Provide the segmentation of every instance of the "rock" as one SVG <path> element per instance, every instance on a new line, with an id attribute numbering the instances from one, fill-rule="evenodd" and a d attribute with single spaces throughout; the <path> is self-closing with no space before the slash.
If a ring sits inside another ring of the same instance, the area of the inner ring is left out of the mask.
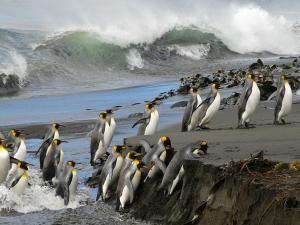
<path id="1" fill-rule="evenodd" d="M 260 59 L 258 59 L 257 62 L 251 64 L 249 67 L 250 70 L 254 70 L 261 69 L 264 65 L 262 60 Z"/>
<path id="2" fill-rule="evenodd" d="M 241 93 L 234 92 L 232 95 L 227 98 L 223 98 L 221 101 L 222 104 L 227 105 L 235 105 L 237 102 L 239 98 L 240 94 Z"/>
<path id="3" fill-rule="evenodd" d="M 187 103 L 187 101 L 179 101 L 181 102 L 177 102 L 172 105 L 171 105 L 170 109 L 171 108 L 186 107 Z"/>
<path id="4" fill-rule="evenodd" d="M 133 113 L 128 116 L 129 119 L 136 118 L 141 118 L 143 115 L 143 113 Z"/>
<path id="5" fill-rule="evenodd" d="M 299 77 L 292 76 L 288 76 L 289 83 L 291 86 L 292 90 L 296 91 L 296 90 L 300 89 L 300 82 Z"/>
<path id="6" fill-rule="evenodd" d="M 263 101 L 267 100 L 270 96 L 271 94 L 277 90 L 277 87 L 273 86 L 273 82 L 264 82 L 266 83 L 260 84 L 258 85 L 260 90 L 261 96 L 260 100 L 261 99 Z"/>
<path id="7" fill-rule="evenodd" d="M 283 63 L 282 68 L 287 70 L 292 68 L 292 67 L 286 64 L 284 64 Z"/>
<path id="8" fill-rule="evenodd" d="M 229 224 L 241 225 L 246 223 L 249 224 L 272 225 L 297 224 L 300 220 L 300 216 L 299 212 L 300 208 L 299 199 L 300 178 L 299 174 L 292 176 L 285 176 L 289 173 L 281 172 L 276 172 L 275 176 L 273 169 L 277 162 L 261 159 L 252 159 L 248 161 L 231 162 L 227 165 L 218 167 L 203 163 L 197 160 L 186 160 L 184 163 L 185 175 L 183 181 L 177 187 L 172 196 L 165 196 L 163 191 L 157 190 L 162 177 L 157 177 L 147 181 L 139 191 L 130 210 L 130 214 L 137 218 L 148 221 L 155 224 L 171 224 L 175 225 L 188 224 L 220 225 Z M 243 166 L 247 163 L 247 168 Z"/>
<path id="9" fill-rule="evenodd" d="M 17 92 L 19 91 L 21 87 L 20 86 L 20 80 L 18 76 L 13 74 L 10 74 L 8 75 L 4 73 L 0 74 L 0 95 L 5 95 Z"/>

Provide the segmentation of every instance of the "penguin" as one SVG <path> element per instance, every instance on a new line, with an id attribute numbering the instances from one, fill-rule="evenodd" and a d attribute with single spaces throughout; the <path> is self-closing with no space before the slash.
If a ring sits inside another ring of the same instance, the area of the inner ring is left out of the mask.
<path id="1" fill-rule="evenodd" d="M 127 172 L 131 165 L 134 160 L 139 160 L 142 154 L 138 153 L 134 151 L 129 151 L 126 155 L 126 156 L 123 160 L 122 166 L 120 171 L 119 173 L 119 177 L 118 179 L 116 192 L 119 193 L 120 193 L 124 183 L 123 180 L 125 176 L 126 170 Z"/>
<path id="2" fill-rule="evenodd" d="M 211 120 L 217 112 L 219 109 L 221 101 L 221 98 L 219 90 L 220 87 L 219 84 L 213 83 L 211 86 L 211 90 L 207 97 L 206 98 L 196 109 L 191 118 L 191 121 L 188 127 L 188 131 L 194 131 L 197 126 L 201 128 L 207 128 L 206 126 Z"/>
<path id="3" fill-rule="evenodd" d="M 13 157 L 18 160 L 23 161 L 25 160 L 25 158 L 27 151 L 25 143 L 24 136 L 22 135 L 20 135 L 19 139 L 19 145 L 17 151 Z M 7 183 L 10 183 L 12 180 L 16 175 L 18 169 L 18 165 L 16 164 L 12 164 L 10 169 L 8 173 L 7 179 Z"/>
<path id="4" fill-rule="evenodd" d="M 94 129 L 92 130 L 91 137 L 90 148 L 90 152 L 91 156 L 90 163 L 92 166 L 96 163 L 96 160 L 102 157 L 106 152 L 106 150 L 104 140 L 104 134 L 105 130 L 106 118 L 107 114 L 104 112 L 99 114 L 99 120 L 97 120 Z"/>
<path id="5" fill-rule="evenodd" d="M 46 153 L 53 140 L 57 139 L 58 141 L 59 137 L 59 133 L 58 129 L 62 127 L 65 127 L 65 125 L 60 124 L 56 123 L 52 123 L 48 130 L 47 131 L 43 139 L 43 143 L 42 144 L 39 148 L 36 153 L 36 156 L 40 151 L 40 169 L 44 168 L 43 167 L 44 160 L 46 155 Z"/>
<path id="6" fill-rule="evenodd" d="M 159 118 L 159 113 L 155 106 L 157 104 L 154 102 L 150 102 L 152 103 L 147 103 L 145 106 L 145 111 L 143 116 L 142 119 L 138 120 L 132 127 L 133 129 L 136 125 L 141 124 L 139 128 L 137 136 L 138 135 L 150 135 L 154 134 L 158 126 Z"/>
<path id="7" fill-rule="evenodd" d="M 174 180 L 173 181 L 169 189 L 169 193 L 167 194 L 171 195 L 172 195 L 172 194 L 175 189 L 177 185 L 182 179 L 184 175 L 184 168 L 182 165 L 178 174 Z M 193 154 L 198 155 L 202 155 L 207 154 L 208 145 L 206 141 L 202 141 L 200 145 L 200 147 L 199 149 L 195 149 L 193 152 Z"/>
<path id="8" fill-rule="evenodd" d="M 19 142 L 17 146 L 17 151 L 14 155 L 14 159 L 15 158 L 21 161 L 24 161 L 27 153 L 27 147 L 26 149 L 25 139 L 24 135 L 21 135 L 21 133 L 19 133 L 18 138 L 19 138 Z"/>
<path id="9" fill-rule="evenodd" d="M 56 196 L 60 196 L 63 200 L 64 198 L 64 204 L 67 205 L 69 204 L 70 199 L 73 199 L 76 195 L 77 188 L 78 184 L 78 178 L 76 169 L 74 168 L 75 166 L 75 162 L 73 161 L 68 161 L 65 166 L 63 172 L 59 178 L 59 180 L 56 189 Z"/>
<path id="10" fill-rule="evenodd" d="M 54 139 L 51 144 L 47 150 L 43 165 L 42 172 L 44 181 L 47 181 L 52 182 L 52 178 L 55 177 L 55 176 L 59 163 L 61 151 L 60 144 L 67 141 L 63 141 L 58 139 Z"/>
<path id="11" fill-rule="evenodd" d="M 23 161 L 21 161 L 10 156 L 7 150 L 4 145 L 4 139 L 0 139 L 0 184 L 1 184 L 6 181 L 7 177 L 11 164 L 19 164 L 20 162 L 20 168 L 25 169 L 23 170 L 28 170 L 27 164 L 28 166 L 29 164 Z"/>
<path id="12" fill-rule="evenodd" d="M 260 101 L 260 91 L 257 84 L 254 80 L 254 76 L 253 74 L 249 74 L 246 79 L 246 82 L 241 95 L 237 103 L 238 105 L 238 117 L 239 123 L 238 128 L 249 128 L 249 124 L 251 115 L 253 114 Z"/>
<path id="13" fill-rule="evenodd" d="M 8 136 L 6 140 L 5 141 L 5 146 L 7 150 L 8 150 L 10 154 L 14 154 L 14 153 L 18 148 L 20 143 L 20 139 L 19 137 L 21 133 L 21 131 L 16 129 L 12 129 L 8 134 Z"/>
<path id="14" fill-rule="evenodd" d="M 172 158 L 174 154 L 174 149 L 171 145 L 171 141 L 169 137 L 163 136 L 160 139 L 163 144 L 164 147 L 162 148 L 157 148 L 153 151 L 155 151 L 151 158 L 152 167 L 149 171 L 145 179 L 144 180 L 145 183 L 148 178 L 152 178 L 161 171 L 164 175 L 166 169 Z"/>
<path id="15" fill-rule="evenodd" d="M 22 195 L 24 192 L 29 186 L 30 185 L 28 181 L 28 177 L 26 171 L 22 171 L 24 172 L 19 176 L 15 177 L 15 178 L 10 187 L 9 188 L 11 191 L 18 195 Z"/>
<path id="16" fill-rule="evenodd" d="M 107 160 L 104 165 L 101 172 L 99 181 L 97 197 L 96 196 L 96 200 L 97 202 L 101 195 L 103 200 L 104 201 L 109 198 L 109 190 L 113 184 L 117 181 L 122 167 L 123 161 L 122 151 L 126 149 L 126 146 L 116 145 L 113 147 L 113 151 L 112 153 Z"/>
<path id="17" fill-rule="evenodd" d="M 116 127 L 116 123 L 113 115 L 113 111 L 110 109 L 111 110 L 106 110 L 106 118 L 104 134 L 104 141 L 106 148 L 109 148 L 110 145 L 114 134 L 115 132 Z"/>
<path id="18" fill-rule="evenodd" d="M 191 121 L 191 118 L 193 114 L 197 108 L 202 103 L 202 99 L 201 98 L 197 92 L 197 88 L 195 88 L 191 87 L 189 91 L 190 93 L 190 98 L 185 109 L 185 111 L 183 117 L 182 123 L 182 127 L 181 131 L 184 132 L 188 130 L 188 127 Z"/>
<path id="19" fill-rule="evenodd" d="M 120 189 L 117 189 L 117 201 L 116 208 L 118 211 L 120 207 L 120 205 L 123 210 L 128 204 L 128 203 L 132 204 L 134 197 L 134 195 L 141 181 L 141 168 L 145 166 L 143 162 L 138 160 L 134 160 L 129 168 L 124 171 L 124 177 L 122 177 L 121 182 Z"/>
<path id="20" fill-rule="evenodd" d="M 281 121 L 283 125 L 284 123 L 285 125 L 285 116 L 291 111 L 292 105 L 292 91 L 289 83 L 285 75 L 281 75 L 278 83 L 276 99 L 276 104 L 274 114 L 274 124 L 280 124 Z"/>
<path id="21" fill-rule="evenodd" d="M 161 183 L 159 187 L 160 190 L 163 189 L 167 190 L 170 195 L 171 188 L 172 189 L 176 188 L 171 186 L 175 186 L 177 185 L 173 184 L 174 181 L 178 183 L 179 181 L 180 180 L 176 177 L 179 176 L 183 176 L 181 175 L 180 175 L 180 171 L 183 165 L 184 160 L 191 160 L 200 159 L 202 154 L 202 153 L 206 154 L 207 148 L 207 143 L 202 141 L 198 141 L 187 145 L 180 150 L 176 152 L 168 166 L 165 172 Z M 181 173 L 183 172 L 182 170 Z"/>
<path id="22" fill-rule="evenodd" d="M 63 172 L 64 166 L 64 153 L 63 149 L 60 149 L 60 154 L 57 155 L 58 158 L 59 156 L 57 163 L 57 167 L 55 169 L 55 175 L 52 179 L 52 183 L 55 187 L 57 185 L 58 181 L 58 180 L 60 176 Z"/>
<path id="23" fill-rule="evenodd" d="M 7 176 L 10 168 L 10 158 L 9 154 L 7 150 L 4 146 L 4 140 L 2 139 L 0 139 L 0 184 L 6 181 Z"/>

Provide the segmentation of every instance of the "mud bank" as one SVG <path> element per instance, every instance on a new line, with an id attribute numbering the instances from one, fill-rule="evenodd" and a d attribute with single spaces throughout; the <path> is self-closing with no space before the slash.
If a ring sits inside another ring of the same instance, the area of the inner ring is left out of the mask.
<path id="1" fill-rule="evenodd" d="M 276 170 L 276 162 L 260 159 L 259 160 L 231 163 L 226 166 L 217 166 L 209 164 L 205 164 L 199 161 L 184 161 L 184 167 L 186 172 L 182 183 L 173 194 L 172 196 L 165 196 L 163 192 L 156 189 L 162 179 L 158 177 L 144 184 L 131 210 L 132 215 L 137 218 L 155 223 L 164 224 L 171 224 L 232 225 L 240 225 L 244 224 L 259 225 L 285 225 L 289 224 L 294 225 L 299 224 L 300 218 L 300 177 L 299 172 L 281 171 Z M 211 196 L 209 201 L 206 200 Z"/>

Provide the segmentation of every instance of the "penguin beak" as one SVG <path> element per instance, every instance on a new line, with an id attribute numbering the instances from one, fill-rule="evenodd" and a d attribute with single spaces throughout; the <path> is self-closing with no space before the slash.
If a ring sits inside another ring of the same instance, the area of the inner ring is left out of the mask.
<path id="1" fill-rule="evenodd" d="M 59 124 L 58 123 L 58 127 L 67 127 L 65 125 Z"/>
<path id="2" fill-rule="evenodd" d="M 62 140 L 59 142 L 64 143 L 70 143 L 68 141 Z"/>

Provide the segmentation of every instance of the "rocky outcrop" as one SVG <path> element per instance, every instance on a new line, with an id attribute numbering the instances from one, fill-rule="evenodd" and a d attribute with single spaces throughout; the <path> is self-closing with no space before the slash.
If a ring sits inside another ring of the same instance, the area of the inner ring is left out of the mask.
<path id="1" fill-rule="evenodd" d="M 161 178 L 157 178 L 146 182 L 138 195 L 130 211 L 134 217 L 155 223 L 170 224 L 229 225 L 257 225 L 273 225 L 298 224 L 300 220 L 300 175 L 296 173 L 292 173 L 285 171 L 274 171 L 276 162 L 265 160 L 256 160 L 249 162 L 242 161 L 235 163 L 231 163 L 225 167 L 220 167 L 205 164 L 199 161 L 184 161 L 185 175 L 183 182 L 171 196 L 165 196 L 163 192 L 157 189 Z M 208 201 L 208 196 L 211 196 Z"/>
<path id="2" fill-rule="evenodd" d="M 0 95 L 5 95 L 17 92 L 20 90 L 20 80 L 18 76 L 16 75 L 10 74 L 8 75 L 3 73 L 1 74 L 0 75 Z"/>

